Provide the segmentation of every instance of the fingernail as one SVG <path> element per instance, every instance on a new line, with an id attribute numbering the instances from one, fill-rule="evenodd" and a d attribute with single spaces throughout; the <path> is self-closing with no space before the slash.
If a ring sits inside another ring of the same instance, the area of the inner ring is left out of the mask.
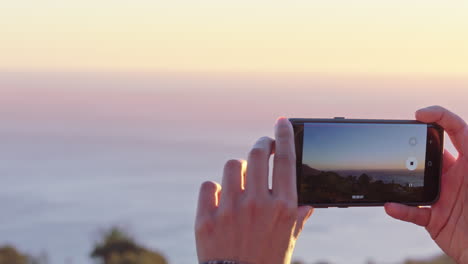
<path id="1" fill-rule="evenodd" d="M 432 107 L 433 106 L 430 106 L 422 108 L 418 110 L 417 111 L 417 112 L 430 110 Z"/>
<path id="2" fill-rule="evenodd" d="M 277 125 L 282 124 L 288 124 L 285 122 L 289 122 L 289 121 L 286 117 L 282 116 L 280 116 L 276 121 L 276 123 Z"/>
<path id="3" fill-rule="evenodd" d="M 391 208 L 398 209 L 402 207 L 402 205 L 400 204 L 391 202 L 386 204 L 388 204 L 388 207 L 393 207 Z"/>

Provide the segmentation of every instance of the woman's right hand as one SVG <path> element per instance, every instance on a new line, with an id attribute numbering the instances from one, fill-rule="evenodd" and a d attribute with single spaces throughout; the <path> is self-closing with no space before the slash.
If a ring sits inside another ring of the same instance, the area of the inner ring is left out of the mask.
<path id="1" fill-rule="evenodd" d="M 400 204 L 392 203 L 385 204 L 385 211 L 391 216 L 397 219 L 424 226 L 434 240 L 446 254 L 453 258 L 458 263 L 468 264 L 468 156 L 468 131 L 467 124 L 457 115 L 439 106 L 427 107 L 416 112 L 416 119 L 425 123 L 437 123 L 443 127 L 448 134 L 459 153 L 458 159 L 454 157 L 445 149 L 443 160 L 443 171 L 441 183 L 441 191 L 439 200 L 430 208 L 424 208 L 412 207 Z"/>

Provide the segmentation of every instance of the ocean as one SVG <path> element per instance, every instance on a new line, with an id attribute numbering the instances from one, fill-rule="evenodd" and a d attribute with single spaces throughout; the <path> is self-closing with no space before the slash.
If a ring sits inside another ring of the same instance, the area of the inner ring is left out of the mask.
<path id="1" fill-rule="evenodd" d="M 126 228 L 142 244 L 163 254 L 171 264 L 187 264 L 196 262 L 193 224 L 199 185 L 206 180 L 221 181 L 223 163 L 230 158 L 245 158 L 253 141 L 264 135 L 272 136 L 272 127 L 277 116 L 302 117 L 345 117 L 412 119 L 414 110 L 427 105 L 438 104 L 445 105 L 463 116 L 468 117 L 465 101 L 468 94 L 468 78 L 421 76 L 336 76 L 320 74 L 256 74 L 158 73 L 50 73 L 2 72 L 0 78 L 0 244 L 11 244 L 30 254 L 47 253 L 51 264 L 92 263 L 89 254 L 101 231 L 115 225 Z M 407 258 L 425 258 L 442 253 L 422 227 L 390 219 L 381 208 L 316 209 L 297 244 L 294 258 L 312 263 L 323 260 L 333 263 L 365 263 L 370 260 L 380 263 L 398 263 Z"/>

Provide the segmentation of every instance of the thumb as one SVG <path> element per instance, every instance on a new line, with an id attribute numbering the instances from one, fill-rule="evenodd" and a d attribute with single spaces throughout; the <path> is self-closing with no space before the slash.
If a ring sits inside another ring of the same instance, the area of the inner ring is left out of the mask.
<path id="1" fill-rule="evenodd" d="M 298 209 L 298 214 L 295 228 L 294 233 L 294 237 L 297 239 L 301 232 L 303 228 L 305 223 L 309 218 L 312 214 L 314 210 L 314 208 L 310 206 L 300 206 Z"/>
<path id="2" fill-rule="evenodd" d="M 428 225 L 430 220 L 431 214 L 431 208 L 422 208 L 414 207 L 396 203 L 385 203 L 385 210 L 387 214 L 396 219 L 404 221 L 413 223 L 417 225 L 424 226 L 424 227 Z"/>

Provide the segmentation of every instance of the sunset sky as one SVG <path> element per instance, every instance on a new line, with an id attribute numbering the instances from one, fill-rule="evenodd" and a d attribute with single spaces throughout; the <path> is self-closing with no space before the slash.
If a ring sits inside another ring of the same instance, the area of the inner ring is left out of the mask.
<path id="1" fill-rule="evenodd" d="M 415 109 L 435 104 L 442 105 L 468 119 L 468 1 L 414 0 L 376 1 L 372 0 L 11 0 L 0 3 L 0 143 L 0 178 L 6 187 L 0 196 L 0 204 L 8 217 L 0 230 L 0 244 L 12 244 L 28 253 L 48 252 L 52 263 L 90 263 L 89 253 L 92 234 L 104 227 L 120 223 L 135 228 L 135 235 L 147 245 L 167 255 L 170 263 L 187 264 L 196 259 L 193 225 L 194 205 L 200 183 L 206 180 L 220 181 L 225 160 L 236 158 L 245 159 L 253 143 L 261 136 L 274 136 L 274 123 L 278 116 L 320 118 L 342 116 L 347 118 L 414 119 Z M 410 256 L 421 257 L 438 254 L 436 245 L 423 230 L 393 222 L 370 209 L 338 213 L 332 210 L 318 216 L 298 247 L 296 257 L 311 262 L 329 260 L 334 263 L 363 263 L 371 258 L 376 261 L 395 263 Z M 447 147 L 455 156 L 457 152 L 447 139 Z M 374 152 L 389 146 L 375 146 Z M 347 143 L 358 144 L 363 140 L 357 139 Z M 178 206 L 167 206 L 168 199 Z M 396 153 L 388 150 L 389 159 Z M 374 243 L 383 237 L 387 238 L 381 243 Z M 355 244 L 356 233 L 361 237 Z"/>
<path id="2" fill-rule="evenodd" d="M 310 1 L 306 0 L 286 1 L 247 0 L 229 1 L 202 0 L 198 1 L 101 0 L 62 1 L 52 0 L 17 0 L 2 2 L 0 10 L 0 69 L 13 70 L 79 70 L 182 71 L 313 72 L 338 73 L 386 73 L 460 75 L 468 75 L 468 1 L 403 0 L 385 1 L 358 0 L 354 1 Z"/>
<path id="3" fill-rule="evenodd" d="M 380 125 L 358 124 L 322 124 L 307 124 L 304 129 L 303 163 L 307 164 L 311 167 L 320 170 L 406 170 L 406 160 L 410 157 L 415 158 L 418 163 L 417 170 L 423 170 L 425 162 L 425 155 L 426 145 L 422 143 L 412 146 L 409 143 L 409 139 L 415 137 L 418 142 L 426 142 L 426 136 L 427 130 L 425 125 L 404 125 L 386 124 Z"/>

